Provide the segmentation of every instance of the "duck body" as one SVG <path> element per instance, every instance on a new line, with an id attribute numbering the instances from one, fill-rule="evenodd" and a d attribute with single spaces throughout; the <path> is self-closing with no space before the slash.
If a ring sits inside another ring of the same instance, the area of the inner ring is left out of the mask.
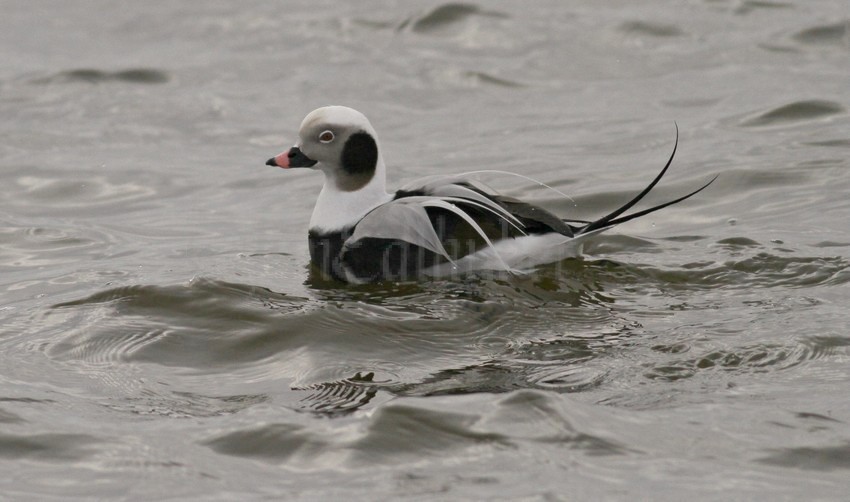
<path id="1" fill-rule="evenodd" d="M 403 281 L 488 270 L 520 271 L 579 255 L 586 239 L 615 225 L 668 206 L 694 195 L 713 181 L 678 199 L 626 216 L 620 216 L 646 195 L 665 173 L 673 156 L 655 180 L 633 199 L 613 212 L 593 221 L 565 220 L 538 206 L 502 195 L 466 175 L 432 176 L 409 184 L 392 194 L 386 192 L 384 163 L 375 131 L 365 116 L 350 107 L 332 106 L 317 109 L 307 115 L 301 125 L 298 144 L 265 162 L 283 168 L 310 168 L 323 171 L 326 179 L 311 217 L 308 235 L 311 262 L 323 275 L 345 282 Z"/>
<path id="2" fill-rule="evenodd" d="M 485 269 L 520 269 L 530 255 L 540 258 L 539 248 L 551 241 L 560 247 L 557 260 L 576 255 L 575 246 L 565 246 L 575 240 L 574 228 L 543 209 L 477 190 L 465 181 L 440 185 L 430 190 L 398 190 L 391 200 L 375 208 L 353 225 L 327 232 L 312 227 L 308 233 L 311 262 L 327 275 L 350 282 L 385 280 L 409 280 L 424 276 L 439 276 Z M 467 192 L 476 198 L 438 195 L 447 192 Z M 478 198 L 489 200 L 492 206 L 484 206 Z"/>

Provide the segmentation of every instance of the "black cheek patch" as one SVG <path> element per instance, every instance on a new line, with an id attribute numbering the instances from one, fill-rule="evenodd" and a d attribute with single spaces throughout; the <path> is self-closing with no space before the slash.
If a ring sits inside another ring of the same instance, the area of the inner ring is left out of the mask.
<path id="1" fill-rule="evenodd" d="M 338 184 L 341 189 L 348 191 L 356 190 L 367 184 L 372 178 L 375 172 L 378 158 L 378 149 L 374 138 L 366 132 L 358 132 L 349 136 L 343 148 L 342 155 L 342 168 L 346 176 L 339 177 Z"/>
<path id="2" fill-rule="evenodd" d="M 342 154 L 342 168 L 349 174 L 361 174 L 374 172 L 378 157 L 378 150 L 377 145 L 373 137 L 369 134 L 365 132 L 358 132 L 351 135 L 345 143 Z"/>

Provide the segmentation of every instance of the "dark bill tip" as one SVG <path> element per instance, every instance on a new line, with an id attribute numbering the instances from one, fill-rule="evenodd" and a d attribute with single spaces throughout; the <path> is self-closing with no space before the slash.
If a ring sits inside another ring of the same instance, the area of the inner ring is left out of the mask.
<path id="1" fill-rule="evenodd" d="M 265 165 L 279 167 L 274 157 L 272 157 L 266 161 Z"/>

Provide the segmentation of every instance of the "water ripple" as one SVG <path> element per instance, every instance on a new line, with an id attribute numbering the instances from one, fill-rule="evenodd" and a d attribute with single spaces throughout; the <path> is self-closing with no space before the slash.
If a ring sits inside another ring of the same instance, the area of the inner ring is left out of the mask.
<path id="1" fill-rule="evenodd" d="M 7 423 L 5 424 L 14 423 L 20 423 L 25 421 L 18 415 L 11 412 L 6 411 L 0 408 L 0 423 Z"/>
<path id="2" fill-rule="evenodd" d="M 786 104 L 760 114 L 754 117 L 747 119 L 740 124 L 745 127 L 754 127 L 779 125 L 804 121 L 809 121 L 834 115 L 846 113 L 846 109 L 839 103 L 827 100 L 805 100 Z"/>
<path id="3" fill-rule="evenodd" d="M 804 338 L 803 342 L 809 355 L 813 359 L 827 358 L 837 354 L 846 354 L 850 353 L 850 338 L 843 336 L 829 336 L 819 335 Z"/>
<path id="4" fill-rule="evenodd" d="M 95 446 L 103 441 L 91 435 L 79 434 L 48 433 L 20 435 L 0 433 L 0 458 L 15 460 L 33 460 L 37 461 L 65 463 L 84 459 L 93 455 L 96 451 Z"/>
<path id="5" fill-rule="evenodd" d="M 626 33 L 656 37 L 676 37 L 681 36 L 685 33 L 678 26 L 647 21 L 629 21 L 621 25 L 619 29 Z"/>
<path id="6" fill-rule="evenodd" d="M 455 27 L 476 17 L 489 17 L 504 18 L 508 16 L 499 12 L 487 11 L 482 9 L 476 5 L 465 3 L 448 3 L 439 6 L 421 16 L 409 19 L 402 24 L 399 29 L 409 26 L 412 32 L 424 34 L 444 34 L 451 30 Z"/>
<path id="7" fill-rule="evenodd" d="M 374 385 L 374 372 L 363 375 L 358 373 L 351 378 L 333 382 L 324 382 L 303 388 L 296 387 L 292 390 L 302 390 L 310 393 L 299 401 L 303 409 L 327 415 L 339 415 L 355 411 L 371 402 L 378 393 L 378 386 Z"/>
<path id="8" fill-rule="evenodd" d="M 759 0 L 743 0 L 740 4 L 734 11 L 736 14 L 743 15 L 761 10 L 776 9 L 785 9 L 792 8 L 793 4 L 782 2 Z"/>
<path id="9" fill-rule="evenodd" d="M 149 68 L 134 68 L 116 71 L 108 71 L 86 68 L 61 71 L 52 75 L 35 79 L 31 82 L 38 84 L 50 84 L 83 82 L 93 84 L 108 82 L 120 82 L 138 84 L 160 84 L 168 82 L 170 78 L 169 74 L 161 70 Z"/>
<path id="10" fill-rule="evenodd" d="M 839 469 L 850 470 L 850 442 L 842 444 L 818 447 L 793 447 L 777 449 L 773 449 L 771 454 L 757 460 L 758 462 L 779 467 L 818 471 L 831 471 Z"/>
<path id="11" fill-rule="evenodd" d="M 107 401 L 104 406 L 112 410 L 142 416 L 154 416 L 181 419 L 205 417 L 214 417 L 234 414 L 261 403 L 268 401 L 268 396 L 263 394 L 227 395 L 217 396 L 205 395 L 192 392 L 180 391 L 158 392 L 152 389 L 146 388 L 136 393 L 126 392 L 120 398 Z"/>
<path id="12" fill-rule="evenodd" d="M 788 369 L 804 361 L 812 358 L 811 351 L 802 344 L 789 347 L 781 345 L 757 344 L 757 345 L 741 347 L 734 350 L 728 349 L 716 350 L 687 359 L 666 361 L 656 364 L 643 375 L 652 380 L 674 381 L 692 377 L 703 371 L 712 370 L 730 371 L 739 374 L 745 372 L 764 372 Z"/>
<path id="13" fill-rule="evenodd" d="M 251 331 L 270 317 L 269 302 L 274 300 L 278 314 L 285 312 L 281 306 L 286 304 L 290 314 L 305 307 L 304 300 L 268 291 L 257 295 L 262 288 L 198 279 L 185 286 L 130 286 L 102 291 L 83 299 L 54 305 L 54 314 L 70 316 L 63 323 L 79 326 L 47 349 L 48 355 L 57 359 L 86 361 L 93 363 L 108 361 L 133 361 L 200 368 L 261 359 L 268 355 L 259 347 L 253 346 L 250 340 L 240 344 L 240 349 L 234 353 L 233 344 L 240 340 L 234 333 Z"/>
<path id="14" fill-rule="evenodd" d="M 417 463 L 428 457 L 478 455 L 483 451 L 517 447 L 520 442 L 532 442 L 541 445 L 557 444 L 561 449 L 569 449 L 591 455 L 623 455 L 632 451 L 598 430 L 589 414 L 594 413 L 578 403 L 571 405 L 556 395 L 531 391 L 518 391 L 490 401 L 487 405 L 464 406 L 465 397 L 447 396 L 425 400 L 409 398 L 388 402 L 366 417 L 364 426 L 355 429 L 331 423 L 321 429 L 316 427 L 307 428 L 299 424 L 282 422 L 258 426 L 253 425 L 209 438 L 202 443 L 220 454 L 254 458 L 300 470 L 333 467 L 352 469 L 364 469 L 376 464 Z"/>
<path id="15" fill-rule="evenodd" d="M 128 213 L 144 208 L 143 203 L 163 194 L 162 187 L 158 189 L 144 183 L 137 177 L 129 181 L 116 181 L 113 175 L 69 174 L 69 171 L 63 172 L 47 169 L 16 166 L 17 176 L 10 176 L 9 182 L 0 186 L 0 196 L 9 201 L 9 209 L 18 213 L 53 216 L 60 214 L 66 217 L 74 215 L 101 216 L 106 212 Z M 76 172 L 77 166 L 73 166 L 72 172 Z"/>
<path id="16" fill-rule="evenodd" d="M 724 289 L 794 287 L 840 284 L 850 279 L 848 263 L 841 257 L 775 256 L 749 237 L 727 237 L 717 242 L 716 252 L 737 257 L 723 262 L 705 261 L 668 269 L 602 260 L 567 260 L 519 277 L 470 276 L 458 282 L 448 281 L 344 287 L 313 280 L 309 298 L 298 298 L 257 287 L 205 279 L 174 286 L 130 286 L 104 290 L 82 299 L 58 304 L 47 314 L 57 334 L 37 347 L 54 360 L 73 365 L 82 373 L 93 375 L 133 398 L 109 405 L 129 412 L 196 416 L 205 405 L 217 413 L 229 413 L 220 398 L 193 391 L 193 400 L 141 382 L 133 376 L 138 363 L 184 369 L 204 380 L 226 372 L 254 385 L 283 385 L 288 388 L 287 407 L 336 417 L 362 409 L 375 409 L 393 397 L 508 392 L 518 389 L 542 389 L 560 392 L 585 392 L 606 385 L 615 377 L 621 350 L 647 334 L 644 326 L 630 317 L 625 294 L 629 297 Z M 687 343 L 655 343 L 655 352 L 681 356 L 648 363 L 645 378 L 671 382 L 714 370 L 743 373 L 783 370 L 833 350 L 814 339 L 805 343 L 763 344 L 710 350 L 696 355 Z M 746 308 L 766 308 L 773 312 L 819 305 L 818 299 L 748 302 Z M 706 309 L 683 302 L 669 308 L 675 310 Z M 223 396 L 242 396 L 239 392 L 222 392 Z M 265 398 L 245 401 L 249 407 Z"/>
<path id="17" fill-rule="evenodd" d="M 195 404 L 138 381 L 134 367 L 140 363 L 193 370 L 194 375 L 238 374 L 244 382 L 285 381 L 300 399 L 291 406 L 324 414 L 346 413 L 368 405 L 383 391 L 396 395 L 416 395 L 490 390 L 502 392 L 519 388 L 546 388 L 573 392 L 599 385 L 606 370 L 584 369 L 580 365 L 629 335 L 631 328 L 616 319 L 592 290 L 594 270 L 577 262 L 566 267 L 571 281 L 558 281 L 555 269 L 537 276 L 508 280 L 488 280 L 472 277 L 460 284 L 449 281 L 407 285 L 378 285 L 313 290 L 322 301 L 293 297 L 255 287 L 204 279 L 177 286 L 128 286 L 104 290 L 78 300 L 58 304 L 45 314 L 54 337 L 35 346 L 54 360 L 75 366 L 80 373 L 94 375 L 123 394 L 139 396 L 113 406 L 139 413 L 160 409 L 191 414 Z"/>
<path id="18" fill-rule="evenodd" d="M 629 282 L 640 283 L 649 279 L 665 284 L 669 287 L 712 289 L 719 287 L 730 289 L 797 287 L 810 287 L 820 285 L 838 285 L 850 282 L 850 262 L 840 256 L 822 257 L 779 256 L 765 252 L 760 252 L 755 255 L 736 260 L 728 260 L 724 262 L 697 262 L 683 265 L 680 269 L 662 269 L 632 265 L 620 265 L 626 274 L 622 278 Z M 726 245 L 732 245 L 739 249 L 756 247 L 748 242 L 742 246 L 736 242 L 726 241 Z"/>
<path id="19" fill-rule="evenodd" d="M 850 20 L 838 23 L 815 26 L 801 31 L 794 35 L 793 39 L 804 44 L 819 45 L 837 45 L 850 48 Z"/>
<path id="20" fill-rule="evenodd" d="M 79 261 L 80 255 L 99 249 L 103 242 L 108 240 L 108 236 L 94 232 L 90 229 L 51 227 L 26 227 L 9 226 L 0 228 L 0 262 L 2 267 L 37 267 Z"/>

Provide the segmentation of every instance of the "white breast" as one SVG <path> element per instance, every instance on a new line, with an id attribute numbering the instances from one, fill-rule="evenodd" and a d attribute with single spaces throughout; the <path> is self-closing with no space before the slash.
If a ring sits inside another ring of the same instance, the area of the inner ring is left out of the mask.
<path id="1" fill-rule="evenodd" d="M 368 213 L 375 208 L 392 200 L 393 196 L 386 192 L 383 174 L 383 161 L 379 159 L 378 170 L 370 183 L 357 191 L 343 191 L 337 188 L 335 180 L 327 172 L 324 185 L 319 195 L 310 220 L 310 229 L 325 232 L 338 231 L 354 225 Z"/>

